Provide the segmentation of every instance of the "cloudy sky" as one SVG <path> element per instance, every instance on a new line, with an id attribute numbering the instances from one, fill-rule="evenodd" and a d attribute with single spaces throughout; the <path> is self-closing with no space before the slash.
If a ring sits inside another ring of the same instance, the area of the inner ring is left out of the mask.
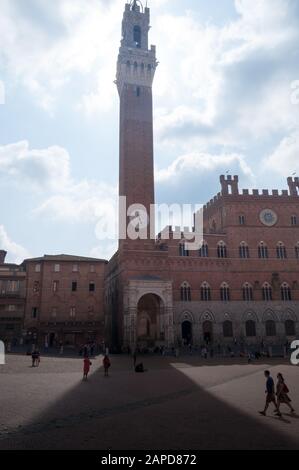
<path id="1" fill-rule="evenodd" d="M 0 247 L 9 251 L 8 260 L 18 262 L 26 257 L 47 254 L 66 253 L 107 258 L 114 252 L 115 242 L 101 239 L 99 227 L 103 216 L 116 198 L 118 177 L 118 96 L 114 83 L 122 17 L 125 0 L 0 0 L 0 196 L 1 200 Z M 203 203 L 219 191 L 219 175 L 228 171 L 239 175 L 242 188 L 286 188 L 286 176 L 299 171 L 299 0 L 148 0 L 152 18 L 150 43 L 156 44 L 159 63 L 154 85 L 155 149 L 156 193 L 158 202 Z"/>

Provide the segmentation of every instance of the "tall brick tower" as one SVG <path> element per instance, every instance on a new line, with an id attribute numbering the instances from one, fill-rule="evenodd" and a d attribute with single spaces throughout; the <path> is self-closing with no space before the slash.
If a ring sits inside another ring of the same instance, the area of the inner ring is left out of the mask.
<path id="1" fill-rule="evenodd" d="M 131 205 L 142 204 L 150 215 L 150 205 L 154 203 L 153 137 L 153 116 L 152 85 L 157 65 L 155 46 L 148 47 L 148 35 L 150 27 L 150 8 L 143 8 L 141 1 L 134 0 L 126 4 L 122 24 L 122 37 L 117 66 L 117 77 L 116 82 L 120 98 L 120 144 L 119 195 L 127 198 L 127 210 Z M 126 223 L 130 220 L 125 217 Z"/>

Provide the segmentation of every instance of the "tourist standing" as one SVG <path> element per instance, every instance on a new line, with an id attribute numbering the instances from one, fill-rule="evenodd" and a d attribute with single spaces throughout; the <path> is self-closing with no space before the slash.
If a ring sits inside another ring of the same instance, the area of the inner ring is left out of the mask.
<path id="1" fill-rule="evenodd" d="M 272 403 L 273 403 L 275 407 L 275 410 L 279 417 L 281 414 L 277 405 L 275 394 L 275 387 L 273 378 L 272 378 L 270 373 L 267 369 L 264 373 L 264 374 L 266 378 L 266 401 L 264 410 L 259 412 L 261 415 L 266 416 L 266 413 L 271 402 Z"/>

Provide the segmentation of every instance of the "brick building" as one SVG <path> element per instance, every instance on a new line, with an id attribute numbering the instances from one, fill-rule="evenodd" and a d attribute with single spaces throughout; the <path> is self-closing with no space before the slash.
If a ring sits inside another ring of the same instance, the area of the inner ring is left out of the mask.
<path id="1" fill-rule="evenodd" d="M 164 344 L 169 346 L 180 343 L 231 345 L 236 343 L 244 345 L 267 345 L 283 344 L 299 335 L 299 179 L 288 178 L 289 191 L 239 191 L 238 176 L 220 176 L 221 192 L 203 208 L 204 242 L 200 250 L 187 252 L 184 239 L 178 240 L 171 236 L 169 240 L 133 240 L 128 237 L 120 240 L 118 250 L 107 266 L 105 280 L 106 330 L 110 343 L 119 347 L 142 345 L 149 346 Z M 152 85 L 156 67 L 156 50 L 154 46 L 148 47 L 148 34 L 150 27 L 150 11 L 137 1 L 132 1 L 125 6 L 122 27 L 122 40 L 118 58 L 116 82 L 120 98 L 120 196 L 127 197 L 127 208 L 132 204 L 141 204 L 147 209 L 154 203 L 153 150 Z"/>
<path id="2" fill-rule="evenodd" d="M 0 339 L 7 343 L 18 344 L 23 335 L 23 326 L 25 303 L 26 284 L 25 273 L 22 267 L 15 264 L 5 263 L 6 252 L 0 249 Z"/>
<path id="3" fill-rule="evenodd" d="M 62 343 L 67 347 L 79 346 L 89 341 L 101 342 L 104 338 L 104 312 L 103 299 L 104 273 L 106 261 L 98 259 L 64 255 L 51 256 L 46 254 L 44 257 L 25 260 L 23 264 L 27 279 L 26 288 L 25 325 L 28 342 L 37 342 L 41 345 L 47 344 L 51 347 Z"/>

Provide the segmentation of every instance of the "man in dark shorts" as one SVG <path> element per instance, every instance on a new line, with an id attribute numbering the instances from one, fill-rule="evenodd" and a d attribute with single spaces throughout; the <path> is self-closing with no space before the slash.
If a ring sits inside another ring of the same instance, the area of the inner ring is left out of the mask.
<path id="1" fill-rule="evenodd" d="M 275 387 L 273 378 L 272 378 L 270 373 L 267 369 L 264 373 L 264 374 L 267 380 L 266 381 L 266 401 L 264 410 L 259 412 L 261 415 L 266 416 L 266 413 L 271 402 L 272 403 L 273 403 L 275 407 L 275 410 L 278 416 L 282 416 L 277 405 L 275 394 Z"/>

